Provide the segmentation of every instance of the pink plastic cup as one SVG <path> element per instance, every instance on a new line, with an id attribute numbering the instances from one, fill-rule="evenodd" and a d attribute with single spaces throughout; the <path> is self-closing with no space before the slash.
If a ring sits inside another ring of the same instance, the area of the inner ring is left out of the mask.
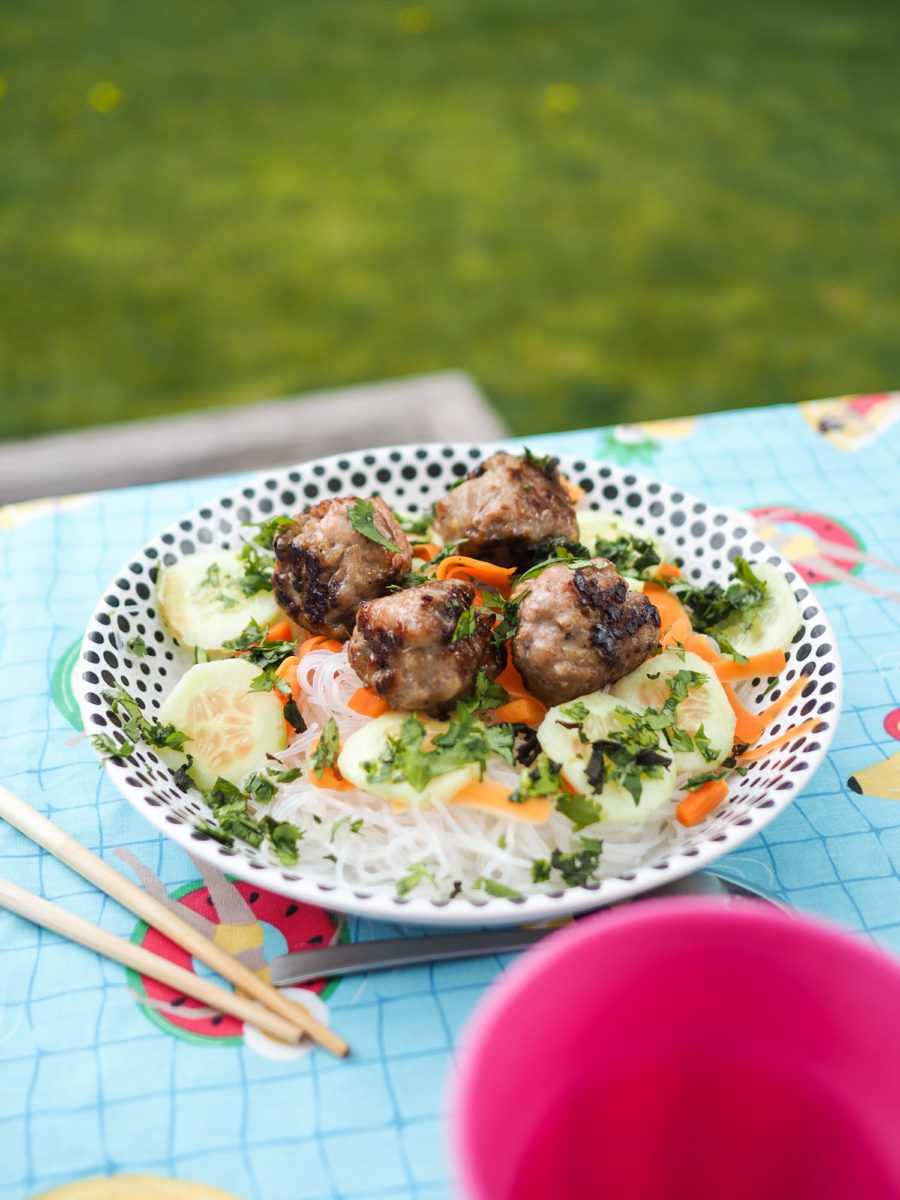
<path id="1" fill-rule="evenodd" d="M 894 1200 L 900 1197 L 900 966 L 867 944 L 818 922 L 754 903 L 670 898 L 595 915 L 557 933 L 518 961 L 482 1001 L 465 1033 L 451 1105 L 453 1150 L 465 1200 L 835 1200 Z"/>

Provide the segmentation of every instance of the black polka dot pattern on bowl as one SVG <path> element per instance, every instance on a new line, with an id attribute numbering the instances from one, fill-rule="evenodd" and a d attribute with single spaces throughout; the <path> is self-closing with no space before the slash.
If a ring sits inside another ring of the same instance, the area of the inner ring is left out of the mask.
<path id="1" fill-rule="evenodd" d="M 403 909 L 403 919 L 452 923 L 479 922 L 498 912 L 509 922 L 564 913 L 622 899 L 708 864 L 754 835 L 790 802 L 821 760 L 840 715 L 840 665 L 834 638 L 814 596 L 773 548 L 762 543 L 747 517 L 709 507 L 705 502 L 608 464 L 561 458 L 561 469 L 583 489 L 587 506 L 636 522 L 663 539 L 688 579 L 726 583 L 736 556 L 764 559 L 782 569 L 800 601 L 804 625 L 787 654 L 787 668 L 777 687 L 766 696 L 768 679 L 741 685 L 742 700 L 756 711 L 781 695 L 801 673 L 808 682 L 765 735 L 764 741 L 816 715 L 820 720 L 811 732 L 786 741 L 741 777 L 732 776 L 728 801 L 705 823 L 688 831 L 677 850 L 624 874 L 604 876 L 598 886 L 527 898 L 517 905 L 493 896 L 478 905 L 463 899 L 440 905 L 419 897 L 399 902 L 393 895 L 352 892 L 303 880 L 302 865 L 286 871 L 265 847 L 224 846 L 196 828 L 209 815 L 196 790 L 183 791 L 154 751 L 140 743 L 129 757 L 108 760 L 107 771 L 122 794 L 154 825 L 189 851 L 260 885 L 300 900 L 391 920 Z M 85 727 L 94 733 L 108 733 L 120 746 L 127 740 L 102 691 L 119 686 L 136 698 L 150 720 L 158 713 L 162 699 L 193 661 L 160 623 L 153 602 L 158 565 L 207 548 L 236 548 L 254 532 L 242 526 L 283 512 L 288 515 L 333 495 L 381 495 L 395 507 L 420 512 L 477 465 L 485 451 L 469 444 L 392 447 L 344 455 L 270 472 L 172 523 L 116 574 L 86 631 L 76 679 Z M 149 650 L 141 657 L 127 647 L 138 634 Z"/>

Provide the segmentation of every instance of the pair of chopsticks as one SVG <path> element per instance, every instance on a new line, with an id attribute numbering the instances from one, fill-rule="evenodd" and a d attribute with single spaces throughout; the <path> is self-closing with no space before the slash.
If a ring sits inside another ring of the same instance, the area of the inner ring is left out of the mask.
<path id="1" fill-rule="evenodd" d="M 41 814 L 0 783 L 0 816 L 44 849 L 239 988 L 243 995 L 224 989 L 5 880 L 0 879 L 0 905 L 29 920 L 241 1020 L 287 1042 L 298 1043 L 304 1035 L 340 1058 L 349 1054 L 349 1044 L 313 1016 L 305 1007 L 286 998 L 269 984 Z"/>

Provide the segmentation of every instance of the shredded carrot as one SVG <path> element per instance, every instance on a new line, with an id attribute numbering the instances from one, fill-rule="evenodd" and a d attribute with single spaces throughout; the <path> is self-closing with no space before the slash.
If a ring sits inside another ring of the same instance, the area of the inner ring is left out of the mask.
<path id="1" fill-rule="evenodd" d="M 275 675 L 284 681 L 290 687 L 293 700 L 297 702 L 300 696 L 300 687 L 297 675 L 297 667 L 300 661 L 297 656 L 290 656 L 283 660 L 276 670 Z M 278 691 L 278 694 L 285 704 L 288 698 Z"/>
<path id="2" fill-rule="evenodd" d="M 673 644 L 672 632 L 675 628 L 684 636 L 690 636 L 691 628 L 688 614 L 678 598 L 661 585 L 649 582 L 644 585 L 644 593 L 660 613 L 660 641 L 665 645 Z M 677 639 L 683 641 L 683 636 Z"/>
<path id="3" fill-rule="evenodd" d="M 342 643 L 334 639 L 330 639 L 320 635 L 308 638 L 299 645 L 296 652 L 299 661 L 312 651 L 322 649 L 338 652 L 342 649 Z"/>
<path id="4" fill-rule="evenodd" d="M 495 709 L 493 715 L 499 722 L 518 722 L 530 725 L 535 725 L 542 721 L 547 711 L 546 707 L 536 698 L 528 696 L 521 696 Z"/>
<path id="5" fill-rule="evenodd" d="M 690 827 L 698 824 L 711 814 L 727 796 L 729 789 L 724 779 L 707 782 L 688 794 L 676 807 L 676 818 L 682 825 Z"/>
<path id="6" fill-rule="evenodd" d="M 499 812 L 505 816 L 536 824 L 541 823 L 547 819 L 552 811 L 553 803 L 552 797 L 528 797 L 523 802 L 513 804 L 508 801 L 511 791 L 509 787 L 487 779 L 471 781 L 451 798 L 451 803 Z"/>
<path id="7" fill-rule="evenodd" d="M 584 489 L 571 481 L 567 476 L 560 474 L 560 479 L 567 490 L 570 502 L 575 506 L 585 495 Z"/>
<path id="8" fill-rule="evenodd" d="M 668 629 L 663 632 L 660 638 L 660 644 L 666 647 L 677 646 L 683 646 L 686 639 L 691 636 L 691 627 L 688 621 L 679 619 L 671 624 Z"/>
<path id="9" fill-rule="evenodd" d="M 661 563 L 658 567 L 656 573 L 656 578 L 664 580 L 681 578 L 682 574 L 678 566 L 672 563 Z"/>
<path id="10" fill-rule="evenodd" d="M 496 681 L 512 698 L 523 697 L 531 697 L 521 676 L 510 657 L 505 668 L 497 677 Z"/>
<path id="11" fill-rule="evenodd" d="M 429 562 L 436 557 L 439 552 L 439 547 L 432 543 L 424 543 L 420 544 L 414 544 L 412 547 L 413 556 L 425 562 Z"/>
<path id="12" fill-rule="evenodd" d="M 779 735 L 770 741 L 761 745 L 757 745 L 742 754 L 738 760 L 739 764 L 744 764 L 756 761 L 764 757 L 772 751 L 795 738 L 812 731 L 820 723 L 821 717 L 814 716 Z"/>
<path id="13" fill-rule="evenodd" d="M 738 699 L 730 685 L 726 683 L 722 685 L 729 703 L 736 716 L 735 742 L 751 745 L 758 741 L 768 722 L 763 716 L 752 713 Z"/>
<path id="14" fill-rule="evenodd" d="M 790 686 L 780 698 L 769 705 L 760 715 L 764 722 L 764 728 L 768 726 L 784 709 L 788 707 L 803 690 L 809 682 L 809 677 L 801 674 Z"/>
<path id="15" fill-rule="evenodd" d="M 715 673 L 721 682 L 729 682 L 750 679 L 758 676 L 763 677 L 779 676 L 786 667 L 786 659 L 783 650 L 775 650 L 748 657 L 745 663 L 729 659 L 721 659 L 714 665 Z"/>
<path id="16" fill-rule="evenodd" d="M 275 623 L 270 626 L 265 636 L 265 641 L 294 641 L 293 629 L 289 620 L 284 620 Z"/>
<path id="17" fill-rule="evenodd" d="M 465 556 L 453 555 L 441 561 L 436 570 L 436 578 L 440 580 L 462 578 L 474 579 L 493 587 L 505 597 L 510 595 L 510 576 L 515 573 L 515 568 L 502 568 L 482 560 Z"/>
<path id="18" fill-rule="evenodd" d="M 352 710 L 362 715 L 375 718 L 387 711 L 389 706 L 385 702 L 371 687 L 359 687 L 347 703 Z"/>
<path id="19" fill-rule="evenodd" d="M 713 639 L 704 634 L 692 633 L 683 641 L 684 649 L 694 654 L 711 664 L 716 664 L 722 662 L 722 657 Z"/>

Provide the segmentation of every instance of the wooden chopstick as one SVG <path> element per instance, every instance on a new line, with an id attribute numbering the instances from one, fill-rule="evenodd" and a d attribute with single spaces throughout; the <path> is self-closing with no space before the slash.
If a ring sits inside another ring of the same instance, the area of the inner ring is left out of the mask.
<path id="1" fill-rule="evenodd" d="M 129 941 L 119 937 L 52 903 L 0 878 L 0 906 L 143 974 L 150 976 L 214 1008 L 252 1024 L 280 1039 L 296 1044 L 305 1035 L 296 1025 L 254 1003 L 240 994 L 231 992 Z"/>
<path id="2" fill-rule="evenodd" d="M 336 1056 L 345 1058 L 350 1048 L 346 1041 L 315 1018 L 301 1005 L 286 998 L 273 987 L 99 857 L 0 783 L 0 816 L 79 874 L 228 980 Z"/>

